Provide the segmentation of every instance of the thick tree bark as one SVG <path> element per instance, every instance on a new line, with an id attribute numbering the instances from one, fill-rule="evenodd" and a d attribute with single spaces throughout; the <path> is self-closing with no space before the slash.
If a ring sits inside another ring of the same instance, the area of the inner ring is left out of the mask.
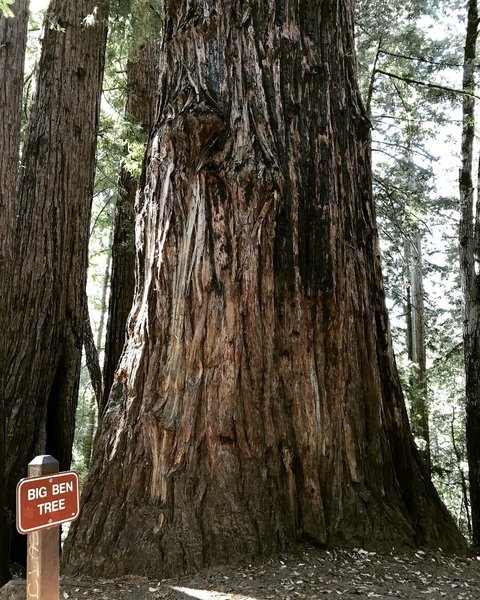
<path id="1" fill-rule="evenodd" d="M 138 184 L 138 178 L 131 174 L 126 165 L 122 165 L 119 180 L 119 193 L 116 206 L 114 225 L 114 236 L 112 248 L 112 263 L 108 319 L 105 347 L 105 354 L 103 374 L 105 395 L 101 407 L 101 412 L 105 408 L 114 377 L 125 342 L 127 319 L 132 307 L 135 285 L 135 202 Z M 147 135 L 152 125 L 155 106 L 155 96 L 158 80 L 159 43 L 155 40 L 146 40 L 139 45 L 127 66 L 127 101 L 126 112 L 128 116 L 141 125 L 143 132 Z"/>
<path id="2" fill-rule="evenodd" d="M 27 36 L 28 14 L 28 0 L 17 0 L 12 7 L 15 17 L 6 19 L 0 12 L 0 185 L 0 409 L 0 494 L 0 587 L 10 579 L 8 562 L 10 527 L 6 505 L 6 489 L 3 483 L 5 479 L 4 469 L 6 458 L 6 430 L 5 381 L 6 363 L 8 354 L 6 344 L 8 329 L 10 325 L 11 287 L 8 283 L 11 279 L 13 268 L 12 258 L 14 230 L 14 211 L 18 179 L 22 100 L 25 52 Z"/>
<path id="3" fill-rule="evenodd" d="M 462 549 L 464 543 L 433 487 L 414 448 L 389 340 L 370 179 L 369 126 L 358 95 L 354 58 L 352 2 L 218 0 L 214 1 L 166 2 L 158 118 L 151 135 L 137 229 L 138 281 L 129 337 L 96 442 L 93 464 L 84 492 L 82 517 L 74 526 L 64 556 L 67 569 L 106 575 L 130 572 L 160 575 L 271 553 L 303 537 L 322 544 L 385 547 L 407 544 Z"/>
<path id="4" fill-rule="evenodd" d="M 473 146 L 475 131 L 475 100 L 473 95 L 475 88 L 475 80 L 474 76 L 478 30 L 478 13 L 477 0 L 469 0 L 468 7 L 467 28 L 464 57 L 463 90 L 468 93 L 463 96 L 463 124 L 461 157 L 462 161 L 460 176 L 460 223 L 459 230 L 460 252 L 460 270 L 462 283 L 463 305 L 463 333 L 466 381 L 466 434 L 470 489 L 473 541 L 476 548 L 480 550 L 480 369 L 480 281 L 478 273 L 480 257 L 480 205 L 474 206 L 473 159 Z"/>
<path id="5" fill-rule="evenodd" d="M 8 452 L 6 464 L 6 487 L 8 504 L 13 509 L 16 482 L 26 474 L 27 463 L 37 454 L 47 453 L 57 457 L 61 470 L 70 466 L 82 344 L 89 224 L 94 172 L 95 150 L 106 34 L 106 3 L 92 0 L 52 0 L 49 7 L 38 72 L 37 91 L 26 138 L 17 209 L 15 252 L 16 269 L 12 280 L 14 312 L 10 323 L 8 349 L 10 360 L 6 374 Z M 95 15 L 93 24 L 89 24 L 89 15 Z"/>

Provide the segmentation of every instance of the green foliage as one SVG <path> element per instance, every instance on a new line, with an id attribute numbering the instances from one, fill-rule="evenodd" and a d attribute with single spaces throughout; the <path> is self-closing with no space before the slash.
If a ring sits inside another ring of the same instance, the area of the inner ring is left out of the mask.
<path id="1" fill-rule="evenodd" d="M 9 18 L 14 18 L 15 14 L 13 10 L 12 11 L 12 6 L 14 5 L 16 0 L 0 0 L 0 12 L 4 17 Z"/>
<path id="2" fill-rule="evenodd" d="M 139 45 L 144 39 L 154 37 L 159 39 L 161 32 L 161 22 L 163 14 L 163 0 L 111 0 L 110 5 L 110 38 L 111 49 L 119 50 L 118 45 L 114 42 L 122 40 L 122 47 L 121 52 L 127 56 L 131 54 L 133 49 Z"/>
<path id="3" fill-rule="evenodd" d="M 124 122 L 125 131 L 129 134 L 126 143 L 126 152 L 123 161 L 124 166 L 134 178 L 140 178 L 146 142 L 144 131 L 143 133 L 140 125 L 126 118 Z"/>
<path id="4" fill-rule="evenodd" d="M 462 349 L 460 345 L 453 354 L 445 361 L 438 361 L 431 373 L 432 386 L 437 396 L 442 398 L 442 402 L 437 402 L 431 411 L 432 433 L 431 444 L 435 467 L 433 474 L 433 479 L 447 506 L 455 517 L 460 528 L 467 537 L 471 534 L 467 514 L 469 507 L 469 500 L 462 494 L 462 489 L 465 484 L 468 488 L 468 469 L 465 436 L 465 416 L 463 391 L 464 387 L 464 374 Z"/>
<path id="5" fill-rule="evenodd" d="M 73 448 L 72 466 L 79 474 L 81 482 L 83 482 L 88 472 L 83 450 L 85 445 L 86 439 L 88 432 L 89 418 L 89 414 L 92 404 L 95 403 L 94 393 L 90 383 L 88 370 L 83 361 L 81 372 L 79 394 L 79 398 L 76 415 L 76 419 L 75 436 Z"/>
<path id="6" fill-rule="evenodd" d="M 11 7 L 15 2 L 15 0 L 0 0 L 0 13 L 2 13 L 4 17 L 11 18 L 15 16 L 13 11 Z"/>
<path id="7" fill-rule="evenodd" d="M 47 13 L 47 15 L 45 23 L 45 27 L 48 29 L 62 33 L 65 33 L 66 30 L 64 26 L 61 25 L 57 19 Z"/>

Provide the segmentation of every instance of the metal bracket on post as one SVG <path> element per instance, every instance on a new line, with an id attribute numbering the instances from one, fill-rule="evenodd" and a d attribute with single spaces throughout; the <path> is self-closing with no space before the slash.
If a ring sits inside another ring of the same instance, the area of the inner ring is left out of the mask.
<path id="1" fill-rule="evenodd" d="M 28 534 L 27 545 L 27 580 L 26 584 L 27 600 L 59 600 L 59 554 L 60 532 L 59 526 L 55 526 L 48 529 L 34 531 Z M 49 454 L 37 457 L 28 464 L 28 477 L 37 477 L 59 473 L 59 462 Z"/>

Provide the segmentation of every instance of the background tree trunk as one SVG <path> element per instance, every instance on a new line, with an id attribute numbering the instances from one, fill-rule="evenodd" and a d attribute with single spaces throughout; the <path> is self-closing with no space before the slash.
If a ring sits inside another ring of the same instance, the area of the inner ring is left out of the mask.
<path id="1" fill-rule="evenodd" d="M 84 301 L 84 307 L 85 313 L 84 317 L 83 340 L 83 344 L 85 355 L 86 364 L 89 374 L 92 387 L 94 394 L 90 403 L 89 411 L 95 412 L 95 405 L 99 406 L 103 395 L 103 382 L 98 349 L 100 346 L 98 342 L 102 340 L 100 335 L 97 336 L 97 343 L 95 341 L 91 323 L 87 296 Z M 104 286 L 107 287 L 108 272 L 109 270 L 107 266 Z M 103 316 L 102 315 L 99 332 L 102 327 Z M 105 303 L 101 310 L 105 310 Z"/>
<path id="2" fill-rule="evenodd" d="M 134 296 L 135 280 L 135 201 L 138 184 L 138 178 L 123 164 L 121 170 L 119 180 L 119 192 L 115 212 L 110 293 L 103 376 L 105 392 L 100 412 L 105 408 L 114 377 L 125 342 L 127 319 L 131 309 Z M 155 40 L 145 40 L 136 49 L 127 66 L 127 103 L 126 110 L 127 116 L 140 124 L 144 134 L 147 136 L 152 125 L 155 106 L 155 96 L 158 80 L 159 43 Z"/>
<path id="3" fill-rule="evenodd" d="M 8 329 L 10 325 L 10 303 L 11 285 L 7 284 L 11 279 L 13 268 L 12 258 L 15 203 L 18 177 L 22 98 L 25 54 L 27 36 L 28 14 L 28 0 L 17 0 L 12 7 L 15 18 L 6 18 L 0 13 L 0 197 L 0 357 L 0 480 L 2 484 L 0 488 L 0 588 L 10 577 L 8 564 L 9 532 L 10 525 L 6 508 L 6 489 L 3 483 L 5 479 L 4 469 L 6 458 L 6 434 L 5 377 L 7 353 L 6 342 Z"/>
<path id="4" fill-rule="evenodd" d="M 104 385 L 102 371 L 100 366 L 99 351 L 102 345 L 107 309 L 107 298 L 111 267 L 111 254 L 109 251 L 102 284 L 102 293 L 100 303 L 100 318 L 98 326 L 96 343 L 95 342 L 88 309 L 88 302 L 84 302 L 87 309 L 84 336 L 84 348 L 86 361 L 89 372 L 91 385 L 94 391 L 94 397 L 90 396 L 88 400 L 87 417 L 87 426 L 82 448 L 85 468 L 88 470 L 90 466 L 93 443 L 99 411 L 102 404 L 104 393 Z M 109 242 L 108 247 L 111 247 L 113 240 L 113 229 L 110 229 Z"/>
<path id="5" fill-rule="evenodd" d="M 389 340 L 370 178 L 369 127 L 357 90 L 354 55 L 352 2 L 297 2 L 218 0 L 214 3 L 166 1 L 157 120 L 151 135 L 137 227 L 137 267 L 139 275 L 128 340 L 97 439 L 92 469 L 85 487 L 82 518 L 75 523 L 63 556 L 68 570 L 110 575 L 135 571 L 156 576 L 271 553 L 302 537 L 327 545 L 383 546 L 416 544 L 462 550 L 464 542 L 439 499 L 414 447 Z"/>
<path id="6" fill-rule="evenodd" d="M 416 440 L 420 455 L 424 461 L 429 473 L 431 469 L 429 425 L 428 392 L 426 364 L 425 321 L 423 274 L 421 235 L 417 225 L 413 234 L 413 238 L 406 241 L 409 246 L 407 267 L 409 272 L 409 309 L 410 313 L 407 319 L 408 358 L 413 365 L 413 371 L 410 378 L 411 394 L 410 421 L 412 432 Z"/>
<path id="7" fill-rule="evenodd" d="M 472 536 L 472 529 L 470 513 L 469 494 L 469 488 L 463 465 L 465 458 L 464 452 L 461 451 L 456 441 L 455 428 L 455 410 L 453 408 L 451 424 L 451 437 L 453 449 L 455 454 L 457 470 L 460 476 L 462 495 L 462 504 L 460 510 L 460 514 L 463 508 L 465 511 L 465 518 L 467 525 L 467 529 L 469 536 Z M 459 522 L 458 518 L 457 522 Z"/>
<path id="8" fill-rule="evenodd" d="M 463 334 L 466 380 L 466 436 L 469 473 L 473 542 L 476 548 L 480 550 L 480 370 L 480 283 L 478 272 L 480 257 L 480 205 L 474 206 L 473 161 L 473 144 L 475 132 L 475 100 L 473 94 L 475 90 L 475 82 L 474 78 L 478 29 L 478 13 L 477 0 L 470 0 L 468 4 L 467 27 L 464 58 L 463 88 L 466 93 L 463 98 L 462 165 L 460 175 L 460 222 L 459 231 L 460 253 L 460 268 L 463 298 Z"/>
<path id="9" fill-rule="evenodd" d="M 37 454 L 47 453 L 57 457 L 62 471 L 70 466 L 81 357 L 90 212 L 94 174 L 95 150 L 106 35 L 106 3 L 92 0 L 52 0 L 48 9 L 37 83 L 37 91 L 26 138 L 18 201 L 15 252 L 16 269 L 13 278 L 13 300 L 15 309 L 10 323 L 8 349 L 9 362 L 6 377 L 8 451 L 6 465 L 6 487 L 8 505 L 13 509 L 16 482 L 26 474 L 27 463 Z M 89 15 L 95 19 L 90 24 Z"/>

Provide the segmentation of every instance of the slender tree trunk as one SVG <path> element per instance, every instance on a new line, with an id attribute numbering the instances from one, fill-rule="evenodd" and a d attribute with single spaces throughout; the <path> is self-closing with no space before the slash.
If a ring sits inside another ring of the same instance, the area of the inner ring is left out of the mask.
<path id="1" fill-rule="evenodd" d="M 452 412 L 451 431 L 451 436 L 452 444 L 456 459 L 458 471 L 460 475 L 462 494 L 462 503 L 465 509 L 468 534 L 472 536 L 472 529 L 470 513 L 469 498 L 467 478 L 466 477 L 462 465 L 464 461 L 465 457 L 459 448 L 456 442 L 455 427 L 455 407 Z"/>
<path id="2" fill-rule="evenodd" d="M 97 413 L 95 401 L 91 400 L 89 404 L 87 418 L 88 416 L 87 426 L 84 440 L 83 445 L 83 453 L 85 468 L 88 470 L 90 468 L 92 455 L 93 444 L 96 426 L 96 421 Z"/>
<path id="3" fill-rule="evenodd" d="M 102 401 L 104 390 L 104 386 L 99 354 L 101 350 L 105 325 L 105 318 L 107 310 L 107 298 L 109 283 L 111 264 L 111 254 L 109 251 L 105 268 L 102 286 L 102 292 L 100 302 L 100 319 L 97 331 L 97 337 L 95 341 L 88 305 L 88 296 L 85 300 L 84 350 L 91 383 L 93 389 L 97 407 L 100 407 Z M 91 400 L 89 408 L 89 414 L 96 413 L 95 402 Z M 113 237 L 113 229 L 110 230 L 108 248 L 111 248 Z"/>
<path id="4" fill-rule="evenodd" d="M 135 213 L 134 208 L 137 185 L 137 180 L 129 174 L 125 167 L 121 168 L 118 197 L 115 209 L 114 225 L 113 226 L 112 263 L 110 279 L 110 290 L 103 370 L 104 394 L 99 405 L 99 415 L 104 410 L 113 381 L 116 368 L 124 345 L 127 320 L 132 304 L 135 284 L 135 245 L 134 241 Z"/>
<path id="5" fill-rule="evenodd" d="M 104 339 L 104 335 L 108 308 L 107 303 L 107 299 L 109 287 L 109 283 L 111 274 L 112 256 L 110 252 L 108 252 L 104 275 L 102 285 L 102 292 L 100 302 L 100 318 L 98 326 L 96 342 L 97 354 L 102 351 Z M 112 247 L 113 239 L 113 228 L 110 228 L 108 244 L 108 248 Z M 99 404 L 101 399 L 99 398 Z"/>
<path id="6" fill-rule="evenodd" d="M 84 304 L 85 314 L 84 319 L 83 342 L 85 353 L 86 364 L 90 377 L 91 384 L 94 392 L 94 399 L 92 399 L 89 413 L 92 409 L 95 413 L 95 400 L 97 405 L 100 403 L 103 395 L 103 383 L 98 350 L 99 346 L 95 342 L 88 307 L 88 299 L 85 297 Z"/>
<path id="7" fill-rule="evenodd" d="M 10 531 L 10 524 L 6 507 L 7 502 L 4 471 L 6 460 L 6 420 L 5 375 L 8 354 L 6 344 L 11 315 L 11 286 L 7 282 L 11 281 L 13 270 L 12 256 L 14 231 L 14 211 L 17 187 L 17 178 L 19 166 L 19 156 L 24 65 L 28 19 L 28 0 L 17 0 L 12 7 L 15 17 L 6 19 L 0 12 L 0 185 L 0 410 L 0 587 L 10 579 L 8 562 Z"/>
<path id="8" fill-rule="evenodd" d="M 13 509 L 16 482 L 25 475 L 28 462 L 35 454 L 47 453 L 56 456 L 63 470 L 70 465 L 78 387 L 84 320 L 84 307 L 90 213 L 94 173 L 95 150 L 106 35 L 106 3 L 92 0 L 52 0 L 48 10 L 38 74 L 36 99 L 32 108 L 25 146 L 18 202 L 15 248 L 16 269 L 12 280 L 14 312 L 10 323 L 8 349 L 10 360 L 6 375 L 8 452 L 6 464 L 6 487 L 8 505 Z M 90 25 L 89 16 L 95 17 Z"/>
<path id="9" fill-rule="evenodd" d="M 404 245 L 404 270 L 405 292 L 405 298 L 406 334 L 407 355 L 410 361 L 413 352 L 412 325 L 412 302 L 411 279 L 410 275 L 411 267 L 411 241 L 407 238 Z"/>
<path id="10" fill-rule="evenodd" d="M 383 41 L 382 36 L 378 41 L 377 50 L 374 61 L 372 66 L 372 70 L 370 75 L 365 108 L 366 112 L 368 118 L 371 119 L 373 95 L 375 90 L 375 84 L 377 72 L 377 65 L 380 58 L 382 45 Z"/>
<path id="11" fill-rule="evenodd" d="M 101 349 L 105 324 L 105 318 L 107 310 L 107 297 L 109 284 L 111 264 L 111 254 L 109 251 L 105 270 L 102 287 L 100 320 L 97 332 L 97 339 L 95 343 L 88 308 L 88 301 L 85 305 L 87 309 L 85 328 L 84 348 L 85 352 L 87 365 L 89 372 L 95 398 L 90 397 L 88 401 L 88 422 L 83 447 L 84 463 L 87 470 L 90 466 L 93 443 L 96 427 L 97 415 L 101 406 L 104 392 L 104 386 L 102 372 L 100 365 L 99 354 L 99 349 Z M 113 239 L 113 228 L 110 232 L 108 248 L 111 247 Z"/>
<path id="12" fill-rule="evenodd" d="M 480 219 L 479 206 L 474 206 L 473 159 L 473 144 L 475 132 L 475 101 L 473 95 L 475 88 L 474 78 L 478 29 L 478 9 L 476 0 L 470 0 L 468 4 L 468 12 L 463 75 L 463 89 L 466 93 L 463 98 L 462 164 L 460 175 L 460 223 L 459 230 L 460 252 L 460 269 L 462 282 L 463 304 L 463 333 L 466 379 L 466 434 L 470 489 L 473 541 L 476 548 L 480 550 L 480 368 L 480 282 L 479 278 L 480 242 Z"/>
<path id="13" fill-rule="evenodd" d="M 121 168 L 119 183 L 119 193 L 115 213 L 109 307 L 105 347 L 104 372 L 104 385 L 105 393 L 101 408 L 104 410 L 124 345 L 128 316 L 132 306 L 135 284 L 135 201 L 138 184 L 138 178 L 131 174 L 125 164 Z M 143 131 L 146 135 L 152 127 L 158 76 L 159 43 L 155 40 L 145 40 L 135 51 L 127 66 L 127 90 L 128 96 L 126 110 L 127 115 L 141 125 Z"/>
<path id="14" fill-rule="evenodd" d="M 128 340 L 97 439 L 90 477 L 85 486 L 82 518 L 74 526 L 64 554 L 67 569 L 107 575 L 122 573 L 165 574 L 269 554 L 303 537 L 322 544 L 383 547 L 410 543 L 461 550 L 465 544 L 437 495 L 415 450 L 392 354 L 383 292 L 370 177 L 369 127 L 357 90 L 354 54 L 352 2 L 218 0 L 213 2 L 166 0 L 158 115 L 150 140 L 137 227 L 137 267 L 139 275 Z"/>
<path id="15" fill-rule="evenodd" d="M 410 421 L 412 432 L 416 440 L 420 455 L 424 461 L 428 471 L 431 470 L 429 423 L 428 394 L 426 364 L 425 319 L 423 273 L 421 241 L 421 235 L 417 226 L 414 231 L 412 239 L 407 241 L 409 248 L 408 254 L 409 286 L 410 301 L 409 306 L 410 311 L 407 317 L 408 358 L 415 367 L 410 379 L 411 395 Z"/>

